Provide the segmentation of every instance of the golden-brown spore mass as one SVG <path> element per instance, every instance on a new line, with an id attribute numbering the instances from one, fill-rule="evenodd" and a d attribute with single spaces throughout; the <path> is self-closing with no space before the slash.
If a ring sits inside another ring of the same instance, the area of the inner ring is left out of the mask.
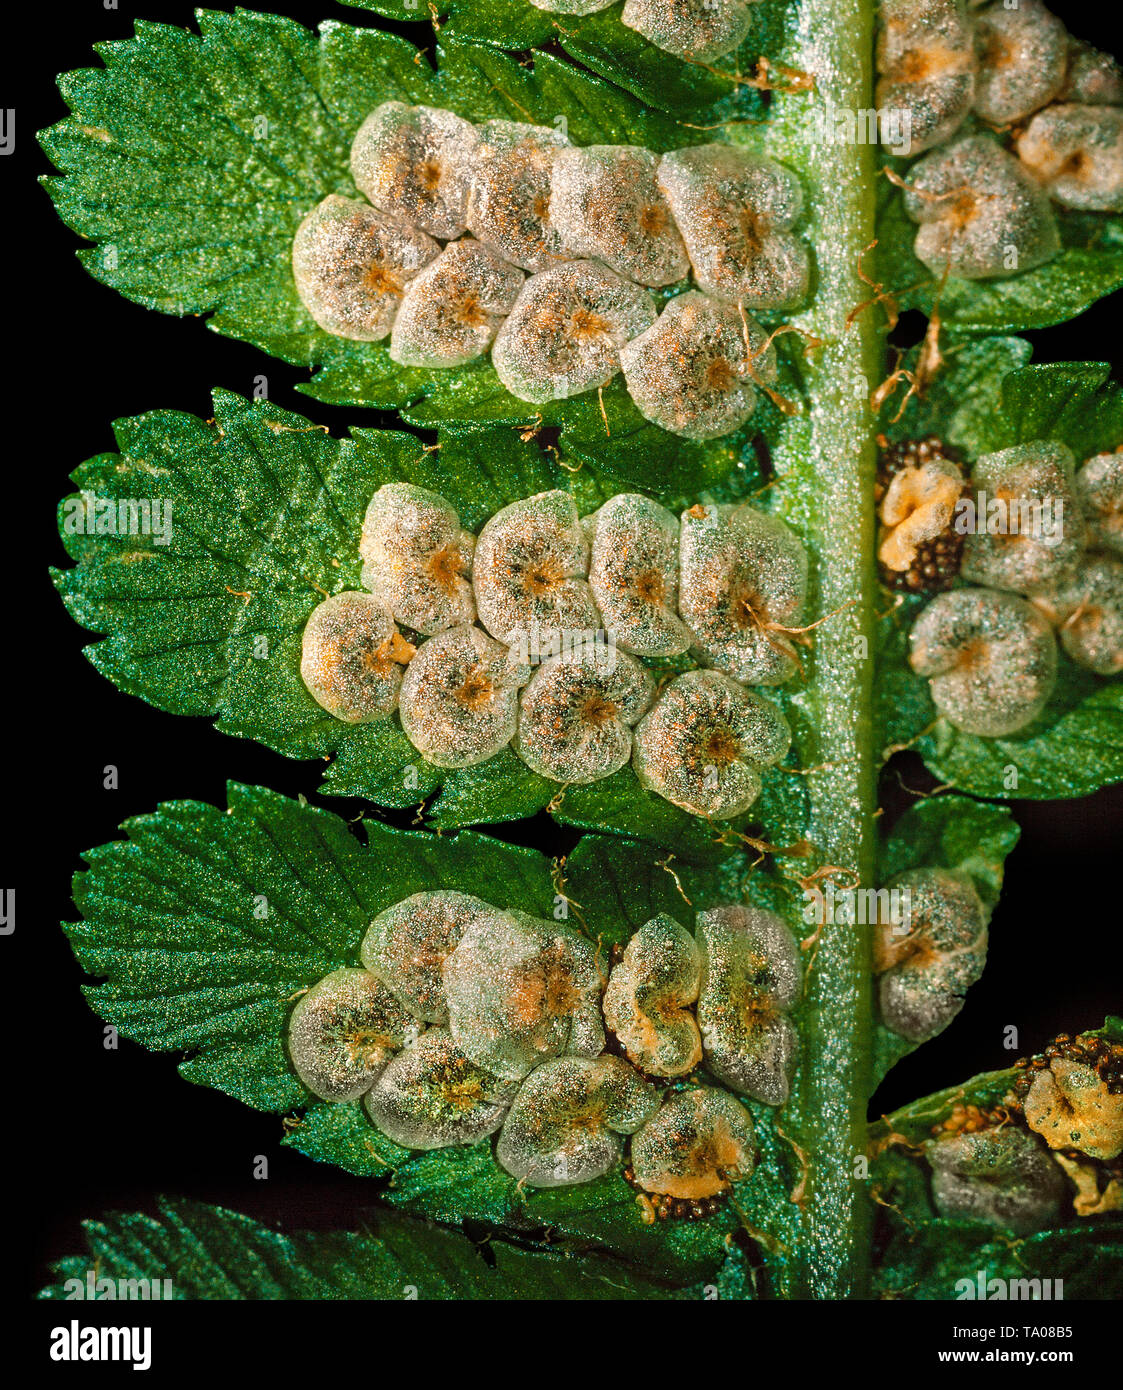
<path id="1" fill-rule="evenodd" d="M 938 1213 L 945 1218 L 980 1221 L 1022 1236 L 1056 1225 L 1063 1216 L 1069 1190 L 1066 1177 L 1037 1138 L 1009 1125 L 935 1139 L 926 1146 L 926 1156 L 932 1168 L 932 1193 Z"/>
<path id="2" fill-rule="evenodd" d="M 908 149 L 903 153 L 919 153 L 947 140 L 956 132 L 969 113 L 974 99 L 976 62 L 973 35 L 964 0 L 881 0 L 877 58 L 878 83 L 875 96 L 878 110 L 908 113 Z"/>
<path id="3" fill-rule="evenodd" d="M 356 186 L 375 207 L 397 221 L 414 226 L 442 240 L 456 238 L 464 231 L 472 153 L 477 139 L 474 126 L 447 110 L 390 101 L 381 104 L 367 117 L 356 136 L 351 149 L 351 171 Z"/>
<path id="4" fill-rule="evenodd" d="M 1085 543 L 1085 529 L 1075 489 L 1075 461 L 1070 450 L 1060 442 L 1043 440 L 1026 443 L 978 458 L 972 470 L 972 491 L 986 498 L 985 515 L 980 499 L 972 528 L 965 537 L 961 573 L 967 581 L 1028 595 L 1063 582 L 1073 575 Z"/>
<path id="5" fill-rule="evenodd" d="M 552 657 L 541 664 L 520 697 L 515 749 L 522 760 L 538 774 L 566 784 L 582 785 L 611 776 L 628 762 L 632 754 L 632 728 L 649 708 L 656 688 L 651 674 L 636 659 L 609 647 L 589 658 Z"/>
<path id="6" fill-rule="evenodd" d="M 368 593 L 349 591 L 328 597 L 313 609 L 303 630 L 300 672 L 305 686 L 318 704 L 339 720 L 353 724 L 386 717 L 396 708 L 404 665 L 413 649 L 399 634 L 386 604 Z"/>
<path id="7" fill-rule="evenodd" d="M 657 47 L 676 56 L 702 63 L 709 63 L 737 49 L 746 37 L 752 25 L 751 6 L 756 0 L 626 0 L 620 22 L 642 35 Z"/>
<path id="8" fill-rule="evenodd" d="M 972 882 L 964 875 L 938 868 L 923 868 L 906 872 L 889 881 L 890 901 L 901 905 L 897 920 L 883 916 L 874 929 L 874 970 L 880 975 L 879 998 L 882 1019 L 892 1031 L 914 1042 L 926 1041 L 941 1032 L 962 1009 L 967 989 L 981 977 L 986 960 L 988 912 Z"/>
<path id="9" fill-rule="evenodd" d="M 530 679 L 531 669 L 510 650 L 475 627 L 461 626 L 424 641 L 407 668 L 399 696 L 399 712 L 404 732 L 417 750 L 434 766 L 452 768 L 472 766 L 495 756 L 513 740 L 517 726 L 519 689 Z"/>
<path id="10" fill-rule="evenodd" d="M 569 397 L 608 384 L 620 369 L 620 349 L 655 323 L 656 311 L 649 292 L 592 261 L 574 261 L 530 277 L 524 284 L 515 303 L 496 336 L 492 352 L 492 362 L 503 385 L 519 399 L 538 404 Z"/>
<path id="11" fill-rule="evenodd" d="M 407 284 L 440 252 L 439 244 L 420 230 L 391 221 L 363 203 L 330 194 L 303 219 L 295 235 L 292 256 L 294 280 L 301 301 L 317 324 L 330 334 L 360 341 L 379 341 L 390 332 Z"/>
<path id="12" fill-rule="evenodd" d="M 774 161 L 730 145 L 713 143 L 665 153 L 658 167 L 657 182 L 670 207 L 684 239 L 697 284 L 705 292 L 755 310 L 773 310 L 792 307 L 804 300 L 809 286 L 810 260 L 806 242 L 792 230 L 800 217 L 804 201 L 799 179 L 787 169 Z"/>
<path id="13" fill-rule="evenodd" d="M 319 1098 L 328 1101 L 346 1101 L 363 1095 L 417 1026 L 386 986 L 368 970 L 346 967 L 334 971 L 301 995 L 289 1019 L 287 1038 L 289 1054 L 300 1081 Z"/>
<path id="14" fill-rule="evenodd" d="M 641 785 L 695 815 L 720 820 L 730 819 L 747 810 L 761 792 L 761 770 L 782 760 L 790 744 L 790 730 L 779 709 L 719 671 L 695 670 L 674 678 L 660 693 L 652 710 L 639 722 L 634 733 L 633 765 Z"/>
<path id="15" fill-rule="evenodd" d="M 658 1092 L 621 1059 L 607 1054 L 593 1059 L 565 1057 L 538 1066 L 525 1080 L 508 1113 L 497 1144 L 496 1157 L 503 1168 L 524 1183 L 536 1187 L 556 1187 L 593 1181 L 620 1166 L 623 1154 L 623 1136 L 634 1132 L 656 1112 Z"/>
<path id="16" fill-rule="evenodd" d="M 1073 576 L 1063 583 L 1036 595 L 1034 602 L 1056 628 L 1062 649 L 1076 663 L 1102 676 L 1113 676 L 1123 671 L 1123 561 L 1113 555 L 1093 555 L 1082 558 Z"/>
<path id="17" fill-rule="evenodd" d="M 594 947 L 579 934 L 513 910 L 470 924 L 443 966 L 443 978 L 453 1039 L 471 1061 L 505 1079 L 518 1080 L 544 1061 L 565 1053 L 595 1058 L 605 1047 L 599 1000 L 604 986 Z"/>
<path id="18" fill-rule="evenodd" d="M 365 513 L 359 547 L 362 563 L 362 583 L 391 610 L 398 622 L 425 635 L 432 635 L 475 620 L 475 607 L 471 579 L 473 538 L 462 530 L 457 513 L 445 499 L 428 490 L 408 483 L 387 483 L 376 491 Z"/>
<path id="19" fill-rule="evenodd" d="M 964 485 L 963 471 L 938 440 L 932 437 L 893 446 L 882 457 L 877 488 L 879 529 L 878 559 L 881 579 L 891 587 L 911 591 L 949 588 L 960 568 L 963 538 L 954 530 L 953 519 Z"/>
<path id="20" fill-rule="evenodd" d="M 671 917 L 661 913 L 639 929 L 629 940 L 621 960 L 613 966 L 603 1003 L 604 1019 L 634 1065 L 649 1076 L 684 1077 L 702 1062 L 701 1035 L 690 1008 L 698 997 L 701 974 L 701 956 L 691 935 Z"/>
<path id="21" fill-rule="evenodd" d="M 520 649 L 520 657 L 537 662 L 542 644 L 549 648 L 551 635 L 564 631 L 597 631 L 601 621 L 585 576 L 588 572 L 588 545 L 573 496 L 558 489 L 510 504 L 491 517 L 481 530 L 474 557 L 473 582 L 480 621 L 495 639 Z"/>
<path id="22" fill-rule="evenodd" d="M 711 1087 L 700 1087 L 669 1095 L 655 1116 L 631 1138 L 630 1155 L 635 1184 L 650 1193 L 683 1201 L 699 1201 L 728 1192 L 734 1184 L 749 1178 L 755 1165 L 756 1149 L 753 1121 L 746 1107 L 728 1093 Z"/>
<path id="23" fill-rule="evenodd" d="M 1040 1134 L 1052 1150 L 1074 1149 L 1096 1160 L 1111 1161 L 1123 1154 L 1123 1092 L 1086 1061 L 1054 1055 L 1046 1066 L 1034 1072 L 1022 1107 L 1028 1128 Z"/>
<path id="24" fill-rule="evenodd" d="M 968 280 L 1002 278 L 1043 265 L 1061 250 L 1057 221 L 1047 194 L 1016 158 L 988 136 L 971 136 L 929 153 L 910 168 L 904 199 L 907 214 L 920 225 L 915 242 L 915 254 L 933 273 Z"/>
<path id="25" fill-rule="evenodd" d="M 549 219 L 564 243 L 577 255 L 600 261 L 617 273 L 640 284 L 653 287 L 670 284 L 684 277 L 690 269 L 685 247 L 667 201 L 655 183 L 659 156 L 639 146 L 601 145 L 561 150 L 554 163 Z"/>
<path id="26" fill-rule="evenodd" d="M 697 914 L 695 937 L 702 956 L 703 968 L 697 1012 L 707 1070 L 738 1093 L 770 1105 L 781 1105 L 787 1100 L 796 1063 L 797 1041 L 788 1013 L 801 991 L 801 968 L 798 945 L 784 920 L 770 911 L 736 903 Z"/>
<path id="27" fill-rule="evenodd" d="M 1056 683 L 1057 645 L 1048 623 L 1036 609 L 1019 596 L 991 589 L 966 588 L 939 595 L 920 613 L 910 635 L 910 662 L 919 675 L 928 677 L 930 693 L 937 710 L 951 725 L 967 733 L 988 737 L 1003 737 L 1020 731 L 1041 713 Z"/>
<path id="28" fill-rule="evenodd" d="M 1123 110 L 1112 106 L 1056 104 L 1036 114 L 1015 143 L 1021 162 L 1036 176 L 1056 203 L 1078 211 L 1123 212 Z"/>
<path id="29" fill-rule="evenodd" d="M 695 644 L 714 667 L 749 685 L 776 685 L 790 679 L 799 669 L 789 631 L 801 625 L 807 592 L 808 562 L 804 546 L 782 520 L 744 505 L 696 505 L 681 514 L 679 612 L 694 635 Z"/>
<path id="30" fill-rule="evenodd" d="M 655 324 L 621 349 L 621 363 L 631 398 L 645 419 L 687 439 L 706 440 L 725 435 L 747 423 L 757 404 L 757 385 L 769 386 L 777 377 L 776 354 L 762 325 L 742 308 L 692 290 L 670 299 Z"/>
<path id="31" fill-rule="evenodd" d="M 1085 462 L 1076 475 L 1075 479 L 1078 502 L 1084 518 L 1089 548 L 1108 550 L 1123 557 L 1123 447 L 1113 451 L 1096 455 Z"/>
<path id="32" fill-rule="evenodd" d="M 449 244 L 407 287 L 392 330 L 389 352 L 392 359 L 404 365 L 447 368 L 464 364 L 487 353 L 497 331 L 519 294 L 524 274 L 469 237 Z"/>
<path id="33" fill-rule="evenodd" d="M 412 1045 L 392 1059 L 366 1095 L 364 1105 L 374 1125 L 391 1140 L 410 1149 L 423 1150 L 475 1144 L 498 1129 L 519 1086 L 516 1082 L 504 1081 L 470 1061 L 457 1046 L 446 1029 L 430 1028 Z"/>
<path id="34" fill-rule="evenodd" d="M 678 615 L 679 522 L 666 508 L 638 493 L 624 493 L 613 497 L 584 522 L 590 538 L 589 585 L 605 624 L 620 650 L 645 657 L 665 657 L 681 654 L 691 646 L 691 634 Z"/>
<path id="35" fill-rule="evenodd" d="M 411 1015 L 428 1023 L 447 1024 L 448 1010 L 443 981 L 443 964 L 470 925 L 495 919 L 499 911 L 476 896 L 443 889 L 419 892 L 391 906 L 374 918 L 364 936 L 360 954 L 364 967 L 384 982 Z"/>
<path id="36" fill-rule="evenodd" d="M 470 186 L 466 216 L 467 227 L 477 239 L 507 261 L 532 273 L 544 271 L 573 256 L 549 221 L 552 169 L 557 152 L 569 146 L 568 138 L 555 128 L 495 119 L 477 126 L 477 142 L 472 153 Z"/>
<path id="37" fill-rule="evenodd" d="M 975 37 L 978 60 L 974 109 L 984 120 L 996 126 L 1005 126 L 1021 120 L 1059 95 L 1068 74 L 1069 38 L 1065 25 L 1038 0 L 1020 0 L 1015 8 L 993 3 L 975 18 Z"/>

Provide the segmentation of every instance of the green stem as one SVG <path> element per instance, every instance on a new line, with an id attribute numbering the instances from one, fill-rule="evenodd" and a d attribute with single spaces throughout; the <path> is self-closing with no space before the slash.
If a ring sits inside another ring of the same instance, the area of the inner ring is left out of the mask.
<path id="1" fill-rule="evenodd" d="M 814 301 L 794 324 L 820 342 L 805 363 L 803 414 L 792 421 L 776 457 L 779 508 L 800 531 L 814 560 L 816 614 L 827 615 L 805 660 L 807 681 L 792 701 L 797 753 L 809 772 L 810 832 L 818 863 L 853 870 L 864 886 L 875 886 L 876 769 L 872 722 L 875 598 L 873 488 L 876 464 L 876 423 L 869 396 L 883 377 L 884 341 L 872 307 L 853 319 L 853 311 L 872 294 L 858 273 L 875 235 L 875 144 L 828 142 L 817 135 L 815 117 L 828 101 L 839 111 L 868 112 L 873 106 L 873 0 L 803 0 L 784 62 L 815 77 L 814 93 L 777 97 L 768 129 L 771 150 L 800 171 L 806 186 L 809 236 L 815 251 L 817 278 Z M 780 1122 L 804 1152 L 808 1170 L 797 1244 L 788 1263 L 789 1297 L 840 1298 L 868 1296 L 869 1224 L 868 1184 L 855 1171 L 855 1158 L 866 1150 L 866 1108 L 871 1089 L 870 935 L 863 928 L 829 923 L 823 927 L 796 1020 L 803 1055 L 791 1100 Z"/>

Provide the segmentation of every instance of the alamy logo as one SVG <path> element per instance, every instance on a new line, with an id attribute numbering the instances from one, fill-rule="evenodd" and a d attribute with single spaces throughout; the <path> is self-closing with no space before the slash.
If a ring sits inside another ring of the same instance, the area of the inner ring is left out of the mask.
<path id="1" fill-rule="evenodd" d="M 1021 1279 L 988 1278 L 986 1271 L 979 1270 L 973 1278 L 964 1278 L 955 1282 L 956 1300 L 999 1301 L 1063 1301 L 1063 1280 L 1031 1278 Z"/>
<path id="2" fill-rule="evenodd" d="M 853 888 L 837 889 L 828 881 L 824 890 L 814 887 L 806 890 L 804 896 L 803 920 L 808 925 L 892 925 L 896 934 L 908 934 L 911 917 L 911 897 L 909 888 L 857 889 Z"/>
<path id="3" fill-rule="evenodd" d="M 1021 497 L 991 496 L 981 490 L 974 496 L 965 495 L 956 502 L 953 525 L 957 534 L 1016 535 L 1027 536 L 1051 547 L 1058 545 L 1063 537 L 1064 500 L 1050 495 L 1041 499 Z"/>
<path id="4" fill-rule="evenodd" d="M 51 1328 L 50 1359 L 60 1362 L 131 1362 L 134 1370 L 148 1370 L 152 1365 L 151 1327 L 133 1327 L 83 1326 L 74 1318 L 68 1325 Z"/>
<path id="5" fill-rule="evenodd" d="M 837 106 L 827 97 L 823 105 L 817 109 L 813 118 L 813 138 L 815 143 L 831 145 L 883 145 L 894 154 L 906 156 L 912 152 L 912 112 L 906 108 L 872 108 L 857 110 Z"/>
<path id="6" fill-rule="evenodd" d="M 127 536 L 152 535 L 155 545 L 168 545 L 172 534 L 172 500 L 159 498 L 119 498 L 103 497 L 90 490 L 84 490 L 76 497 L 69 497 L 63 504 L 63 529 L 66 534 Z"/>
<path id="7" fill-rule="evenodd" d="M 145 1277 L 133 1279 L 98 1277 L 95 1270 L 88 1270 L 85 1279 L 73 1277 L 66 1280 L 63 1285 L 66 1300 L 111 1301 L 171 1301 L 174 1297 L 174 1287 L 171 1279 L 149 1279 Z"/>
<path id="8" fill-rule="evenodd" d="M 512 635 L 510 647 L 513 658 L 523 665 L 533 665 L 551 658 L 557 658 L 565 664 L 594 666 L 600 675 L 611 675 L 617 666 L 615 633 L 601 629 L 562 629 L 542 626 L 533 618 L 529 629 L 519 629 Z"/>

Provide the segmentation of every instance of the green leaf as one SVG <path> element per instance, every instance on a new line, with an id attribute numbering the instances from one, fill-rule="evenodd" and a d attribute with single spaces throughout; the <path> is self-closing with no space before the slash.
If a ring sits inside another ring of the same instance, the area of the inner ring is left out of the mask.
<path id="1" fill-rule="evenodd" d="M 135 302 L 174 314 L 211 314 L 210 327 L 296 365 L 321 369 L 302 389 L 328 403 L 399 409 L 415 424 L 560 429 L 564 450 L 624 485 L 696 491 L 751 457 L 749 428 L 709 444 L 686 442 L 644 421 L 620 385 L 538 409 L 508 394 L 487 359 L 452 371 L 403 368 L 390 360 L 385 343 L 358 343 L 330 335 L 317 327 L 297 297 L 291 269 L 291 240 L 302 217 L 328 193 L 354 194 L 349 168 L 350 143 L 367 113 L 387 98 L 437 105 L 477 121 L 500 116 L 552 126 L 562 118 L 575 143 L 637 143 L 660 151 L 706 140 L 692 107 L 689 127 L 553 53 L 536 52 L 526 65 L 491 45 L 447 36 L 439 47 L 437 72 L 414 46 L 393 35 L 326 22 L 318 37 L 290 20 L 243 11 L 231 14 L 199 13 L 200 37 L 170 26 L 138 23 L 136 39 L 99 47 L 106 69 L 65 74 L 59 85 L 74 114 L 42 134 L 43 146 L 63 176 L 45 180 L 60 217 L 94 247 L 78 253 L 89 272 Z M 690 71 L 663 54 L 661 66 Z"/>
<path id="2" fill-rule="evenodd" d="M 903 193 L 886 181 L 880 192 L 878 223 L 878 278 L 904 309 L 918 309 L 930 317 L 937 312 L 945 328 L 954 336 L 970 334 L 1009 334 L 1044 328 L 1074 319 L 1098 301 L 1123 287 L 1123 217 L 1105 215 L 1088 218 L 1058 210 L 1062 252 L 1044 266 L 1000 279 L 971 282 L 948 276 L 942 282 L 915 257 L 913 249 L 917 228 L 905 213 Z M 902 160 L 889 160 L 903 178 L 908 178 L 908 165 Z"/>
<path id="3" fill-rule="evenodd" d="M 1002 383 L 1002 401 L 1010 445 L 1041 439 L 1055 439 L 1066 443 L 1080 461 L 1102 452 L 1109 452 L 1123 444 L 1123 387 L 1110 379 L 1111 366 L 1107 363 L 1081 362 L 1033 366 L 1012 372 Z"/>
<path id="4" fill-rule="evenodd" d="M 91 851 L 73 889 L 82 920 L 65 927 L 81 967 L 106 981 L 85 991 L 94 1010 L 122 1034 L 152 1049 L 188 1053 L 180 1069 L 187 1079 L 215 1087 L 257 1108 L 281 1112 L 306 1103 L 308 1095 L 289 1064 L 283 1037 L 294 998 L 341 965 L 355 965 L 365 928 L 378 911 L 418 891 L 452 887 L 540 916 L 551 914 L 554 893 L 547 862 L 540 854 L 465 831 L 453 838 L 401 831 L 367 820 L 357 837 L 338 816 L 270 792 L 231 784 L 227 812 L 196 802 L 169 803 L 124 825 L 128 839 Z"/>
<path id="5" fill-rule="evenodd" d="M 759 57 L 778 54 L 795 10 L 791 0 L 761 0 L 752 7 L 753 26 L 737 52 L 709 65 L 685 62 L 661 50 L 621 22 L 621 4 L 584 16 L 547 13 L 524 0 L 440 0 L 431 11 L 443 35 L 469 38 L 516 50 L 556 42 L 572 59 L 635 96 L 646 105 L 690 121 L 761 118 L 766 110 L 760 93 L 737 77 L 750 72 Z M 400 0 L 343 0 L 349 4 L 393 19 L 414 18 Z"/>
<path id="6" fill-rule="evenodd" d="M 1061 658 L 1056 689 L 1041 716 L 1016 736 L 984 739 L 955 729 L 942 719 L 933 730 L 917 739 L 915 746 L 936 778 L 974 796 L 1031 800 L 1081 797 L 1123 779 L 1123 683 L 1107 683 Z"/>
<path id="7" fill-rule="evenodd" d="M 299 1232 L 285 1236 L 231 1210 L 195 1202 L 160 1199 L 156 1218 L 143 1213 L 118 1214 L 83 1223 L 88 1253 L 65 1258 L 54 1267 L 55 1282 L 40 1293 L 42 1299 L 63 1300 L 87 1288 L 87 1279 L 171 1281 L 176 1300 L 468 1300 L 536 1301 L 678 1299 L 701 1297 L 701 1290 L 663 1286 L 615 1259 L 566 1249 L 530 1251 L 493 1239 L 486 1244 L 489 1255 L 462 1233 L 385 1210 L 370 1213 L 370 1227 L 357 1234 L 334 1231 Z"/>

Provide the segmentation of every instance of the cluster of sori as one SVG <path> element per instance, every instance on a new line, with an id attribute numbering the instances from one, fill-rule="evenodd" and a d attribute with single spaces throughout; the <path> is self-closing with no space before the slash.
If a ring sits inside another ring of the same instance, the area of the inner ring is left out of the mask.
<path id="1" fill-rule="evenodd" d="M 1019 1078 L 1006 1102 L 991 1112 L 960 1104 L 936 1130 L 925 1150 L 932 1172 L 932 1194 L 937 1209 L 944 1217 L 982 1221 L 1021 1236 L 1057 1225 L 1071 1215 L 1090 1216 L 1123 1209 L 1123 1046 L 1088 1034 L 1074 1038 L 1063 1034 L 1041 1054 L 1018 1062 Z"/>
<path id="2" fill-rule="evenodd" d="M 474 125 L 447 111 L 391 101 L 376 108 L 354 140 L 351 159 L 354 182 L 369 203 L 331 194 L 306 216 L 295 235 L 292 263 L 297 291 L 315 322 L 332 334 L 365 342 L 389 338 L 389 357 L 404 366 L 454 368 L 488 353 L 502 384 L 520 400 L 541 404 L 605 386 L 622 369 L 631 398 L 647 420 L 689 439 L 713 439 L 743 426 L 778 370 L 769 337 L 751 312 L 790 308 L 807 296 L 810 251 L 793 228 L 802 212 L 799 180 L 780 164 L 740 148 L 716 142 L 659 155 L 638 146 L 574 146 L 558 129 L 497 119 Z M 672 297 L 660 312 L 650 289 L 680 283 L 692 268 L 696 287 Z"/>
<path id="3" fill-rule="evenodd" d="M 972 14 L 965 0 L 882 0 L 878 60 L 878 107 L 908 117 L 909 152 L 931 151 L 908 170 L 904 206 L 919 228 L 915 248 L 917 257 L 934 272 L 969 279 L 999 278 L 1039 266 L 1056 254 L 1061 246 L 1054 206 L 1085 212 L 1123 212 L 1123 73 L 1109 56 L 1069 36 L 1064 24 L 1038 0 L 1021 0 L 1013 7 L 999 0 Z"/>
<path id="4" fill-rule="evenodd" d="M 1064 443 L 1036 440 L 979 458 L 971 469 L 970 492 L 960 462 L 935 439 L 897 446 L 887 453 L 879 488 L 881 574 L 895 587 L 915 591 L 943 590 L 922 610 L 911 632 L 911 664 L 929 683 L 934 706 L 955 728 L 984 737 L 1009 736 L 1030 724 L 1045 708 L 1057 678 L 1057 639 L 1071 661 L 1103 677 L 1123 672 L 1123 449 L 1089 458 L 1080 467 Z M 950 587 L 958 577 L 973 586 Z"/>
<path id="5" fill-rule="evenodd" d="M 405 734 L 426 760 L 437 767 L 462 768 L 486 761 L 508 746 L 535 772 L 563 784 L 586 784 L 610 776 L 631 761 L 642 785 L 693 814 L 726 820 L 748 809 L 761 791 L 761 771 L 783 759 L 791 740 L 782 712 L 749 687 L 784 683 L 799 669 L 790 635 L 802 618 L 809 578 L 806 551 L 782 521 L 745 505 L 695 505 L 679 518 L 642 494 L 619 494 L 583 519 L 571 494 L 553 490 L 510 504 L 487 521 L 476 538 L 462 530 L 456 510 L 442 497 L 411 484 L 390 483 L 376 491 L 365 516 L 360 544 L 365 590 L 339 593 L 317 605 L 304 630 L 301 675 L 312 696 L 336 718 L 353 724 L 398 714 Z M 700 667 L 674 674 L 666 660 L 684 657 Z M 648 663 L 663 660 L 663 682 L 658 685 Z"/>
<path id="6" fill-rule="evenodd" d="M 660 49 L 688 60 L 707 63 L 734 51 L 747 36 L 751 23 L 750 7 L 757 0 L 625 0 L 620 20 L 625 26 L 636 31 Z M 529 0 L 537 8 L 557 14 L 581 16 L 605 10 L 619 0 Z"/>
<path id="7" fill-rule="evenodd" d="M 474 1144 L 498 1132 L 495 1156 L 504 1169 L 530 1186 L 551 1187 L 587 1182 L 620 1167 L 630 1135 L 628 1178 L 643 1194 L 648 1216 L 697 1215 L 752 1171 L 755 1157 L 753 1119 L 733 1093 L 775 1106 L 787 1100 L 796 1057 L 796 1038 L 788 1013 L 802 986 L 798 946 L 782 918 L 761 909 L 732 905 L 697 913 L 695 936 L 662 914 L 636 932 L 609 971 L 591 941 L 562 923 L 546 921 L 450 889 L 417 893 L 382 912 L 370 925 L 360 949 L 361 967 L 336 969 L 299 998 L 288 1025 L 289 1054 L 298 1076 L 315 1095 L 330 1102 L 363 1098 L 366 1114 L 385 1136 L 406 1148 L 422 1150 Z M 705 1066 L 710 1083 L 695 1075 Z"/>

